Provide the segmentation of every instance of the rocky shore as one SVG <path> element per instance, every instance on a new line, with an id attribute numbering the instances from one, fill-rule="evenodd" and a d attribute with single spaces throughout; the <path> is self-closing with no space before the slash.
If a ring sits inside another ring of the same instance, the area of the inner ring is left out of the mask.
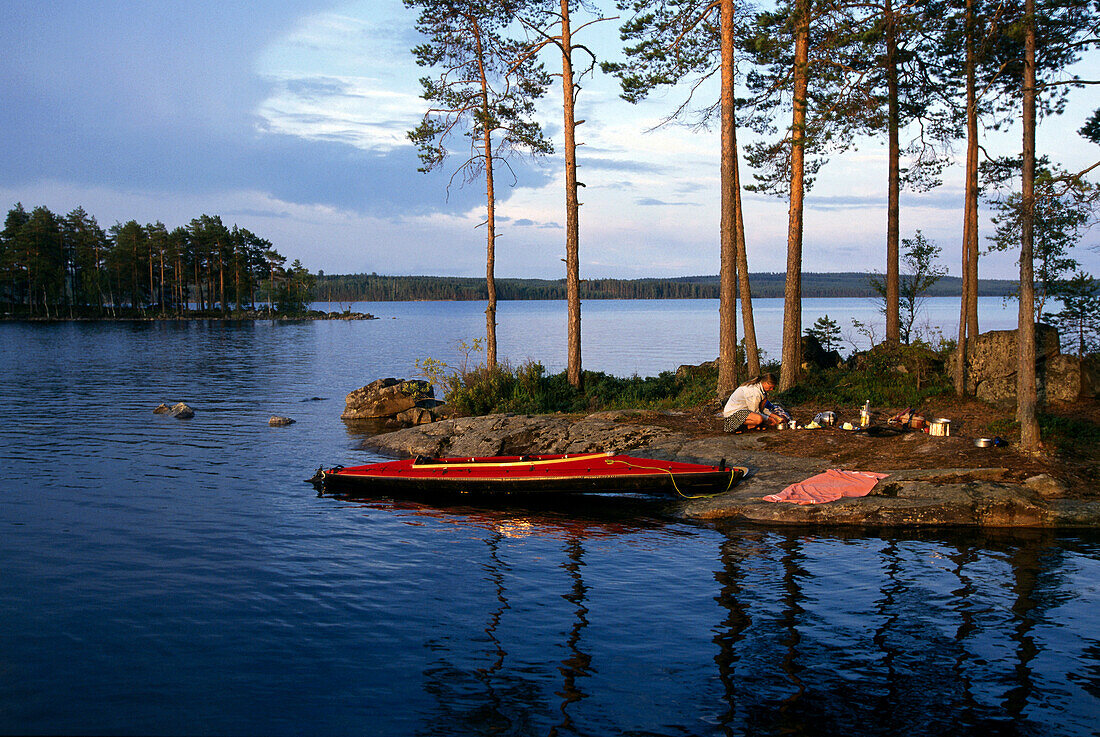
<path id="1" fill-rule="evenodd" d="M 916 526 L 1027 527 L 1059 528 L 1100 526 L 1100 496 L 1095 489 L 1072 489 L 1051 474 L 1012 463 L 1012 456 L 989 456 L 989 460 L 1011 463 L 981 466 L 922 468 L 919 459 L 943 455 L 946 440 L 919 433 L 884 438 L 862 437 L 830 429 L 798 431 L 802 433 L 835 433 L 838 451 L 829 457 L 803 457 L 769 450 L 769 433 L 741 434 L 682 432 L 661 421 L 676 413 L 616 411 L 580 416 L 553 415 L 531 416 L 505 414 L 451 419 L 368 437 L 363 446 L 392 456 L 487 456 L 532 453 L 570 453 L 612 451 L 636 456 L 714 464 L 723 459 L 730 465 L 747 466 L 752 474 L 731 491 L 706 499 L 683 500 L 678 513 L 687 519 L 733 519 L 766 524 L 858 525 L 875 527 Z M 812 505 L 765 502 L 761 498 L 830 468 L 889 473 L 868 496 Z M 842 465 L 845 443 L 905 443 L 914 462 L 907 469 Z"/>

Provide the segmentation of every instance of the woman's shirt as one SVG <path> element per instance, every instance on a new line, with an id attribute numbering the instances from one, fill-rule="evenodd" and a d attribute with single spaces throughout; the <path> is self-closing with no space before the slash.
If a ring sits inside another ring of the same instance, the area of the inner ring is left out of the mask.
<path id="1" fill-rule="evenodd" d="M 762 386 L 762 382 L 745 386 L 739 386 L 731 395 L 723 409 L 723 416 L 727 418 L 739 410 L 746 409 L 761 414 L 769 414 L 764 408 L 764 404 L 768 397 Z"/>

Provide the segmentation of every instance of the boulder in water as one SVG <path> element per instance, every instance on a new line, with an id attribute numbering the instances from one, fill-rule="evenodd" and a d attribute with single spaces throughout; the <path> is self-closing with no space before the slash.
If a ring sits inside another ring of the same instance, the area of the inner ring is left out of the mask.
<path id="1" fill-rule="evenodd" d="M 186 404 L 181 401 L 170 408 L 168 414 L 173 417 L 180 419 L 191 419 L 194 415 L 194 411 Z"/>
<path id="2" fill-rule="evenodd" d="M 401 380 L 392 378 L 378 380 L 348 394 L 346 398 L 346 407 L 340 418 L 347 420 L 369 419 L 391 417 L 416 407 L 421 400 L 432 399 L 434 394 L 431 384 L 421 380 Z"/>

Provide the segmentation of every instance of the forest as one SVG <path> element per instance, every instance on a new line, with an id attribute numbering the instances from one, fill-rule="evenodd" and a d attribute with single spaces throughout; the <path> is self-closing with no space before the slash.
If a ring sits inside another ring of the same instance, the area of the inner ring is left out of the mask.
<path id="1" fill-rule="evenodd" d="M 314 300 L 326 302 L 447 300 L 487 300 L 487 291 L 485 278 L 426 276 L 390 276 L 373 273 L 348 275 L 319 275 L 314 290 Z M 668 278 L 618 279 L 583 279 L 580 284 L 581 299 L 719 299 L 720 277 L 712 275 Z M 803 297 L 877 297 L 878 293 L 872 283 L 876 276 L 863 273 L 847 272 L 843 273 L 803 273 Z M 498 278 L 496 282 L 498 298 L 502 300 L 564 300 L 566 295 L 565 280 Z M 751 295 L 761 298 L 783 298 L 786 275 L 782 273 L 754 273 L 750 275 Z M 979 294 L 983 296 L 1013 296 L 1019 288 L 1016 280 L 979 280 Z M 923 296 L 960 296 L 961 279 L 943 276 L 921 292 Z M 902 275 L 903 290 L 912 275 Z"/>
<path id="2" fill-rule="evenodd" d="M 243 228 L 225 226 L 219 216 L 202 215 L 170 231 L 162 222 L 144 225 L 132 220 L 103 229 L 94 217 L 79 207 L 63 217 L 40 205 L 28 213 L 20 202 L 8 211 L 0 237 L 0 305 L 7 317 L 94 318 L 209 316 L 232 317 L 264 311 L 268 314 L 291 315 L 303 313 L 311 300 L 314 277 L 297 259 L 287 268 L 285 258 L 274 249 L 271 242 Z"/>

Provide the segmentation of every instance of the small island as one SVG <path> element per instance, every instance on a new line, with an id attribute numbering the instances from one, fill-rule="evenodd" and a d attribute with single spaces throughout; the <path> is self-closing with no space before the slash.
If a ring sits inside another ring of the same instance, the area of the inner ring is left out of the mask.
<path id="1" fill-rule="evenodd" d="M 40 205 L 28 213 L 19 202 L 8 211 L 0 243 L 0 317 L 7 320 L 55 321 L 60 320 L 350 320 L 375 319 L 372 315 L 351 311 L 350 306 L 336 312 L 311 309 L 317 277 L 296 259 L 289 266 L 271 242 L 242 227 L 225 225 L 219 216 L 202 215 L 170 231 L 163 223 L 142 225 L 133 220 L 104 229 L 80 206 L 63 217 Z"/>

